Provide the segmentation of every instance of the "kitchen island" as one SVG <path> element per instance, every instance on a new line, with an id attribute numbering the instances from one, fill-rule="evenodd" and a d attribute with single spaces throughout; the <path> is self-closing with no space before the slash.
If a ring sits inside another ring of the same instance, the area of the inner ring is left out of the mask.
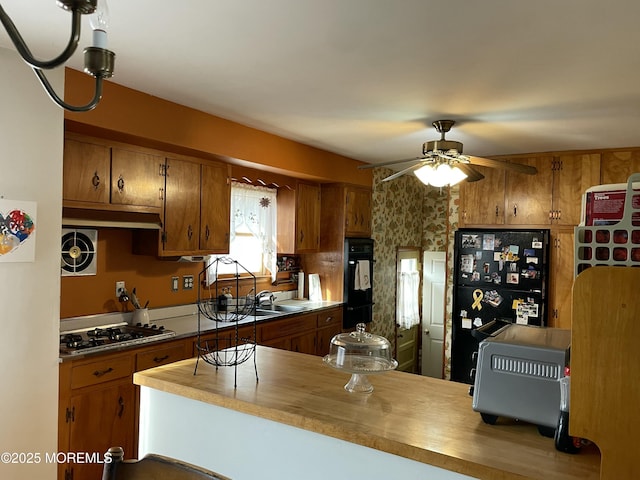
<path id="1" fill-rule="evenodd" d="M 194 376 L 195 358 L 136 373 L 133 382 L 141 386 L 140 425 L 140 456 L 151 452 L 175 457 L 206 467 L 237 480 L 261 478 L 421 478 L 444 479 L 465 478 L 599 479 L 600 456 L 594 445 L 575 456 L 555 451 L 553 440 L 540 435 L 535 426 L 500 418 L 497 425 L 486 425 L 472 408 L 467 385 L 394 371 L 369 377 L 375 389 L 371 394 L 351 394 L 342 389 L 350 375 L 325 366 L 320 357 L 257 346 L 256 357 L 259 379 L 257 383 L 253 361 L 246 362 L 237 368 L 237 386 L 234 390 L 234 367 L 216 368 L 201 361 Z"/>

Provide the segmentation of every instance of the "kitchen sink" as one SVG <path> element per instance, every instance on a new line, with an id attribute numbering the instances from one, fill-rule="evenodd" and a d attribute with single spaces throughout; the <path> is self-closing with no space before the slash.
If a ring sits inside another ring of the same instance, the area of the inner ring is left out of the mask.
<path id="1" fill-rule="evenodd" d="M 257 312 L 264 312 L 264 314 L 273 314 L 274 312 L 287 313 L 291 313 L 303 311 L 306 307 L 291 305 L 283 305 L 278 304 L 274 305 L 265 305 L 258 307 Z"/>

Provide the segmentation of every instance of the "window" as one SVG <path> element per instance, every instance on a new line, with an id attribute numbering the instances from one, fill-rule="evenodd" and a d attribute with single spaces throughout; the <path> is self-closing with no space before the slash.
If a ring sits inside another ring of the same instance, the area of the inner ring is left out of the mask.
<path id="1" fill-rule="evenodd" d="M 277 191 L 271 188 L 252 186 L 234 182 L 231 189 L 230 249 L 228 257 L 236 261 L 245 269 L 255 274 L 262 275 L 270 275 L 275 282 L 276 271 L 276 256 Z M 226 264 L 218 261 L 217 268 L 217 274 L 231 274 L 236 273 L 236 264 Z M 208 271 L 209 285 L 215 280 L 215 271 Z"/>

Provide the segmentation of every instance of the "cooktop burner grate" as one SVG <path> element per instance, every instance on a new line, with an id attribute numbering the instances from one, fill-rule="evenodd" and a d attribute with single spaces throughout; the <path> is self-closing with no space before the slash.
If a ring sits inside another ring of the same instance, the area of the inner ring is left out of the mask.
<path id="1" fill-rule="evenodd" d="M 167 330 L 162 327 L 143 325 L 131 326 L 125 323 L 109 325 L 65 332 L 60 332 L 60 354 L 70 355 L 85 354 L 148 343 L 170 338 L 175 336 L 175 332 Z"/>

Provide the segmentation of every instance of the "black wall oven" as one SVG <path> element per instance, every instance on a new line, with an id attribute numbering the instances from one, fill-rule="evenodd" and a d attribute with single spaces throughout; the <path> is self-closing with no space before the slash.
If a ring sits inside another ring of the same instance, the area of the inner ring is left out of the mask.
<path id="1" fill-rule="evenodd" d="M 367 238 L 346 238 L 344 246 L 345 250 L 344 281 L 344 296 L 343 329 L 353 329 L 357 323 L 368 323 L 372 322 L 373 294 L 374 240 Z"/>

